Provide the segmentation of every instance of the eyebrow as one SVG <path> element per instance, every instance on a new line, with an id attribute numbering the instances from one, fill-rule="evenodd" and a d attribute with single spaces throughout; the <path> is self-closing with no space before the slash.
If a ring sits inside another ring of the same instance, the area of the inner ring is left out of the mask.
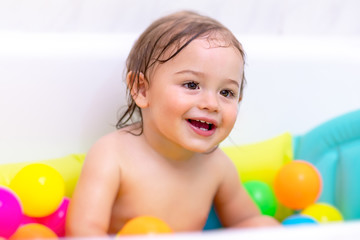
<path id="1" fill-rule="evenodd" d="M 175 73 L 176 74 L 192 74 L 198 76 L 203 76 L 204 74 L 204 73 L 192 70 L 182 70 Z"/>
<path id="2" fill-rule="evenodd" d="M 200 76 L 201 77 L 205 75 L 204 73 L 193 70 L 182 70 L 175 73 L 176 74 L 191 74 L 196 76 Z M 228 79 L 224 79 L 228 82 L 237 86 L 237 87 L 241 87 L 240 86 L 239 82 L 233 79 L 229 78 L 226 78 Z"/>

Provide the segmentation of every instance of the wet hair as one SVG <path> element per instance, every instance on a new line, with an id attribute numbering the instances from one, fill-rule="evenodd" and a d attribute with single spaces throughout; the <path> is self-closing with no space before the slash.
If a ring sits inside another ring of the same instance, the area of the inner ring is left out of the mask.
<path id="1" fill-rule="evenodd" d="M 126 75 L 131 73 L 127 83 L 127 109 L 120 117 L 116 125 L 117 130 L 139 120 L 141 127 L 139 135 L 143 133 L 143 122 L 141 110 L 136 104 L 132 95 L 133 89 L 139 89 L 139 77 L 142 73 L 145 80 L 150 84 L 148 76 L 150 71 L 154 68 L 154 65 L 165 63 L 173 58 L 195 39 L 204 38 L 220 47 L 233 47 L 239 51 L 244 61 L 245 54 L 241 45 L 234 35 L 227 28 L 217 21 L 209 17 L 205 16 L 189 11 L 181 11 L 161 18 L 152 23 L 139 37 L 132 48 L 126 61 Z M 240 89 L 239 101 L 241 101 L 243 94 L 243 89 L 246 81 L 243 73 Z"/>

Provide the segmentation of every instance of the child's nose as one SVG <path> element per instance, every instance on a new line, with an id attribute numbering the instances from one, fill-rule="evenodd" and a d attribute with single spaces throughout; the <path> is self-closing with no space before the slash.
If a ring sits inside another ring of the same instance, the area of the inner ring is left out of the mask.
<path id="1" fill-rule="evenodd" d="M 204 91 L 201 95 L 201 99 L 199 100 L 198 105 L 200 109 L 207 110 L 213 112 L 215 112 L 219 111 L 219 105 L 218 98 L 217 94 L 210 91 Z"/>

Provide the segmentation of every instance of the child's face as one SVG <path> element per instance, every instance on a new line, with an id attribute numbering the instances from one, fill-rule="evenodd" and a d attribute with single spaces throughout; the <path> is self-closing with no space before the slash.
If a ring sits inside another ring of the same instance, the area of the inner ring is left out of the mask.
<path id="1" fill-rule="evenodd" d="M 236 120 L 238 109 L 238 103 L 243 72 L 243 60 L 238 50 L 232 47 L 223 47 L 213 46 L 205 39 L 198 39 L 193 41 L 176 56 L 168 62 L 157 65 L 149 78 L 150 86 L 146 95 L 148 103 L 147 108 L 143 109 L 144 131 L 156 135 L 167 142 L 194 152 L 206 152 L 212 149 L 228 136 Z"/>

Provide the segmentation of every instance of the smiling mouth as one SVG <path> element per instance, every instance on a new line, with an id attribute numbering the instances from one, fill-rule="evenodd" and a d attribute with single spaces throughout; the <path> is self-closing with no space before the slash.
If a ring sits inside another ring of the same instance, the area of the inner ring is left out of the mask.
<path id="1" fill-rule="evenodd" d="M 201 120 L 197 120 L 190 119 L 186 120 L 193 126 L 203 131 L 209 131 L 214 129 L 215 127 L 215 125 L 211 123 Z"/>

